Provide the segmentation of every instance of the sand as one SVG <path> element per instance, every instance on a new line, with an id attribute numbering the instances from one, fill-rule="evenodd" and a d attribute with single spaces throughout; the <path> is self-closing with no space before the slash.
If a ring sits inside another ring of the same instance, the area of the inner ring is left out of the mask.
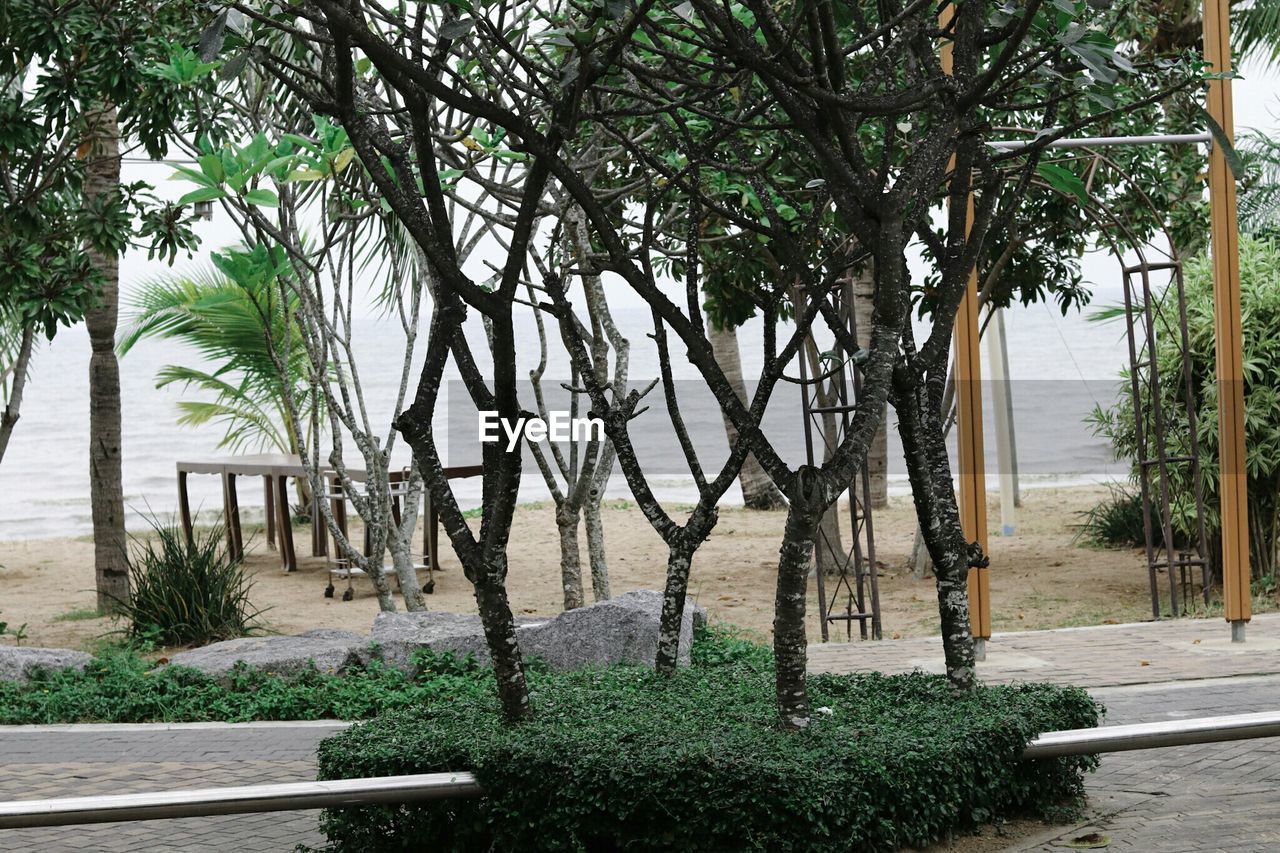
<path id="1" fill-rule="evenodd" d="M 1014 536 L 991 538 L 993 627 L 998 631 L 1137 621 L 1148 612 L 1148 589 L 1142 552 L 1095 549 L 1075 540 L 1079 515 L 1106 494 L 1102 486 L 1027 491 Z M 88 538 L 0 542 L 0 618 L 14 626 L 27 623 L 27 645 L 90 649 L 121 626 L 111 619 L 93 617 L 93 547 Z M 690 592 L 715 620 L 737 624 L 765 641 L 770 637 L 778 548 L 784 513 L 725 509 L 713 535 L 695 557 Z M 367 581 L 356 580 L 356 597 L 350 602 L 322 596 L 328 579 L 324 558 L 309 558 L 309 530 L 296 530 L 300 569 L 287 575 L 260 534 L 250 544 L 246 564 L 254 579 L 252 603 L 263 610 L 262 627 L 271 632 L 294 633 L 317 627 L 339 627 L 367 634 L 378 608 Z M 894 498 L 889 508 L 875 512 L 884 634 L 887 639 L 936 634 L 936 601 L 932 579 L 915 580 L 905 567 L 912 542 L 914 512 L 907 498 Z M 511 535 L 509 589 L 514 610 L 520 615 L 554 615 L 561 607 L 558 540 L 550 504 L 521 506 Z M 666 549 L 636 507 L 625 502 L 609 506 L 605 519 L 612 588 L 616 592 L 640 588 L 663 588 Z M 476 611 L 471 590 L 447 544 L 442 544 L 444 571 L 438 574 L 435 594 L 427 598 L 431 609 L 470 613 Z M 817 616 L 810 615 L 810 639 L 818 640 Z M 811 583 L 810 614 L 817 614 L 816 594 Z"/>

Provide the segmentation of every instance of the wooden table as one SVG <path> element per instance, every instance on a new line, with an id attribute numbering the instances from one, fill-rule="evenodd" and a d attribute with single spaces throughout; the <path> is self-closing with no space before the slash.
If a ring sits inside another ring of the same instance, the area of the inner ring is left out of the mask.
<path id="1" fill-rule="evenodd" d="M 229 553 L 236 559 L 243 559 L 243 542 L 236 481 L 240 476 L 258 476 L 263 478 L 267 537 L 269 547 L 278 548 L 285 571 L 296 571 L 297 564 L 286 481 L 291 478 L 305 479 L 308 472 L 297 455 L 266 453 L 215 457 L 176 462 L 180 519 L 186 536 L 190 542 L 193 527 L 187 480 L 189 474 L 219 475 L 222 484 L 223 506 Z M 425 501 L 427 521 L 424 532 L 424 548 L 433 570 L 438 568 L 438 514 L 427 494 Z M 328 548 L 328 539 L 317 504 L 313 506 L 312 529 L 312 556 L 325 556 Z M 446 467 L 445 474 L 449 479 L 479 476 L 483 473 L 483 465 Z M 347 475 L 358 482 L 367 475 L 362 468 L 347 468 Z M 323 466 L 321 476 L 333 475 L 333 468 Z"/>

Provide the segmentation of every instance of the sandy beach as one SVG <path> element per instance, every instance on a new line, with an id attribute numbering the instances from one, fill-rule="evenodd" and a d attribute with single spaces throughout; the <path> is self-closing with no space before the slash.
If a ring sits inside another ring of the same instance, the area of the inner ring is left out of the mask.
<path id="1" fill-rule="evenodd" d="M 1094 549 L 1076 540 L 1078 516 L 1107 493 L 1097 486 L 1027 491 L 1014 536 L 991 538 L 993 625 L 999 631 L 1138 621 L 1148 614 L 1148 586 L 1141 552 Z M 90 648 L 119 627 L 112 619 L 93 617 L 92 545 L 86 538 L 0 542 L 0 615 L 14 627 L 27 623 L 27 645 Z M 690 592 L 715 620 L 736 624 L 766 640 L 770 637 L 777 554 L 784 513 L 726 509 L 712 537 L 695 556 Z M 263 630 L 290 634 L 317 627 L 336 627 L 367 633 L 378 608 L 367 580 L 356 580 L 356 598 L 349 602 L 322 596 L 328 579 L 324 558 L 309 558 L 309 530 L 296 530 L 300 570 L 286 575 L 261 534 L 253 536 L 246 562 L 254 581 L 251 602 L 262 611 Z M 904 497 L 874 514 L 885 639 L 926 635 L 937 631 L 933 579 L 915 580 L 905 567 L 912 543 L 914 510 Z M 517 615 L 553 615 L 561 609 L 558 539 L 550 504 L 522 505 L 511 536 L 509 591 Z M 665 547 L 634 505 L 614 502 L 604 513 L 612 588 L 616 592 L 642 588 L 662 589 L 665 567 Z M 431 609 L 468 613 L 476 611 L 471 590 L 447 544 L 442 543 L 443 570 L 428 604 Z M 818 641 L 816 592 L 810 583 L 810 639 Z"/>

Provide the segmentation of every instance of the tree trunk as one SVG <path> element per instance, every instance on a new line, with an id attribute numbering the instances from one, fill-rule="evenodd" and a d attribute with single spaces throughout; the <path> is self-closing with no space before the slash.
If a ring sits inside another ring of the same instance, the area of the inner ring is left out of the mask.
<path id="1" fill-rule="evenodd" d="M 669 545 L 668 567 L 661 615 L 659 640 L 655 663 L 655 670 L 665 675 L 674 675 L 678 664 L 679 643 L 688 587 L 693 551 L 684 540 Z"/>
<path id="2" fill-rule="evenodd" d="M 566 611 L 582 607 L 584 603 L 578 531 L 581 519 L 578 512 L 567 508 L 562 508 L 557 510 L 556 521 L 559 533 L 561 557 L 561 569 L 563 596 L 563 606 Z"/>
<path id="3" fill-rule="evenodd" d="M 802 728 L 808 725 L 810 713 L 806 684 L 807 646 L 805 620 L 807 585 L 816 529 L 823 510 L 821 506 L 816 509 L 807 501 L 801 502 L 794 494 L 788 512 L 779 559 L 774 622 L 774 647 L 776 667 L 775 687 L 781 722 L 784 728 Z"/>
<path id="4" fill-rule="evenodd" d="M 594 490 L 584 506 L 584 514 L 588 553 L 594 600 L 598 602 L 611 598 L 611 593 L 605 547 L 605 540 L 601 512 L 602 490 Z"/>
<path id="5" fill-rule="evenodd" d="M 21 403 L 30 366 L 30 361 L 34 344 L 35 328 L 34 324 L 27 324 L 22 330 L 19 346 L 12 369 L 12 383 L 7 403 L 0 418 L 0 461 L 2 461 L 14 428 L 20 416 Z"/>
<path id="6" fill-rule="evenodd" d="M 89 260 L 102 278 L 101 295 L 85 316 L 92 348 L 89 370 L 90 400 L 90 479 L 95 561 L 97 605 L 102 612 L 116 612 L 130 598 L 121 464 L 122 426 L 119 368 L 114 348 L 118 314 L 119 277 L 118 256 L 89 246 Z M 114 106 L 98 107 L 91 117 L 93 132 L 86 166 L 84 194 L 87 201 L 118 192 L 120 173 L 119 133 Z"/>
<path id="7" fill-rule="evenodd" d="M 480 617 L 495 670 L 499 700 L 507 720 L 518 721 L 531 718 L 533 713 L 528 694 L 521 651 L 516 637 L 515 624 L 504 583 L 492 581 L 489 577 L 477 576 L 474 586 Z M 505 577 L 505 570 L 492 572 L 495 577 Z"/>
<path id="8" fill-rule="evenodd" d="M 971 633 L 967 583 L 972 555 L 961 526 L 939 408 L 935 400 L 913 390 L 897 394 L 895 406 L 899 416 L 899 427 L 919 525 L 933 563 L 947 676 L 952 686 L 960 691 L 976 686 L 974 648 Z"/>
<path id="9" fill-rule="evenodd" d="M 406 609 L 411 612 L 427 611 L 427 606 L 408 543 L 400 541 L 402 531 L 393 529 L 390 539 L 392 544 L 391 548 L 393 569 L 397 577 Z M 410 525 L 408 532 L 411 536 L 414 528 Z"/>
<path id="10" fill-rule="evenodd" d="M 886 508 L 888 502 L 887 481 L 888 448 L 886 407 L 881 407 L 879 415 L 880 424 L 868 449 L 866 463 L 870 484 L 869 502 L 872 509 Z M 853 309 L 857 342 L 861 348 L 870 348 L 871 335 L 874 307 L 875 285 L 874 270 L 869 260 L 853 280 Z"/>
<path id="11" fill-rule="evenodd" d="M 749 509 L 774 510 L 787 508 L 784 497 L 754 456 L 749 454 L 746 458 L 739 473 L 739 482 L 742 490 L 745 507 Z M 718 329 L 715 323 L 708 320 L 707 326 L 714 357 L 735 392 L 744 404 L 749 404 L 742 367 L 739 347 L 735 328 Z M 730 449 L 737 447 L 738 431 L 722 408 L 721 412 Z"/>

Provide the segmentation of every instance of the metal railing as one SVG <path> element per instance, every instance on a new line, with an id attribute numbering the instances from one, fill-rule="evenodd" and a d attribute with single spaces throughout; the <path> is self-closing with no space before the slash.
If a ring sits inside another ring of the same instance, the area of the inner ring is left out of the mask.
<path id="1" fill-rule="evenodd" d="M 458 772 L 128 794 L 0 802 L 0 829 L 180 818 L 216 815 L 302 810 L 333 807 L 412 802 L 436 799 L 479 797 L 484 791 L 472 773 Z M 1021 757 L 1032 759 L 1190 745 L 1280 736 L 1280 710 L 1255 713 L 1049 732 L 1030 741 Z"/>
<path id="2" fill-rule="evenodd" d="M 143 793 L 0 802 L 0 829 L 9 828 L 72 825 L 311 809 L 357 805 L 402 803 L 436 799 L 478 797 L 483 791 L 472 773 L 458 772 L 304 782 Z"/>
<path id="3" fill-rule="evenodd" d="M 1023 754 L 1023 758 L 1032 759 L 1071 755 L 1081 755 L 1199 744 L 1280 736 L 1280 710 L 1237 715 L 1220 716 L 1049 732 L 1039 736 L 1029 744 Z"/>

